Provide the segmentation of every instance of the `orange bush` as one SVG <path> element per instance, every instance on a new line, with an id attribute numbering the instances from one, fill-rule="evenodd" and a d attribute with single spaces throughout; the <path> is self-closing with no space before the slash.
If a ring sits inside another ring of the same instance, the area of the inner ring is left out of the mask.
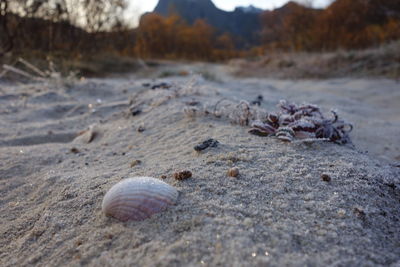
<path id="1" fill-rule="evenodd" d="M 324 10 L 319 10 L 308 8 L 292 2 L 287 5 L 282 9 L 271 12 L 265 12 L 263 16 L 264 29 L 263 33 L 265 46 L 275 48 L 297 50 L 331 50 L 340 48 L 349 49 L 358 49 L 381 44 L 396 39 L 400 39 L 400 2 L 396 0 L 337 0 Z"/>
<path id="2" fill-rule="evenodd" d="M 165 18 L 159 15 L 153 13 L 145 15 L 141 20 L 137 32 L 136 51 L 139 56 L 145 58 L 161 58 L 174 59 L 179 58 L 199 60 L 219 60 L 229 58 L 236 55 L 232 38 L 227 34 L 223 34 L 219 36 L 215 34 L 215 30 L 203 20 L 197 20 L 193 25 L 189 25 L 176 15 Z"/>

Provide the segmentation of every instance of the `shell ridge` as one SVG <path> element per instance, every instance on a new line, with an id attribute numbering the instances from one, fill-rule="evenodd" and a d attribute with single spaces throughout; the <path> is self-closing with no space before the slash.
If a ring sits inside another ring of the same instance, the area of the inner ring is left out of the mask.
<path id="1" fill-rule="evenodd" d="M 105 195 L 102 204 L 102 209 L 104 213 L 122 221 L 135 220 L 142 220 L 150 217 L 154 214 L 165 210 L 167 207 L 176 203 L 179 193 L 174 187 L 158 179 L 147 177 L 138 177 L 125 179 L 114 185 Z"/>
<path id="2" fill-rule="evenodd" d="M 130 218 L 131 217 L 135 219 L 135 220 L 147 218 L 149 217 L 149 214 L 143 211 L 135 206 L 123 206 L 119 209 L 119 213 L 116 213 L 115 216 L 113 215 L 111 216 L 115 217 L 122 215 L 122 216 Z"/>

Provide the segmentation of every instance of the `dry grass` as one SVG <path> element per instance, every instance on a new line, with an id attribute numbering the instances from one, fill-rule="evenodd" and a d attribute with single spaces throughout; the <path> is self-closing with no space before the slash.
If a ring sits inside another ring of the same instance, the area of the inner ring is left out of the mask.
<path id="1" fill-rule="evenodd" d="M 138 59 L 110 54 L 103 54 L 87 56 L 83 55 L 75 55 L 63 53 L 54 53 L 50 55 L 37 51 L 25 51 L 23 52 L 17 52 L 12 55 L 9 55 L 0 59 L 0 70 L 0 74 L 4 70 L 1 66 L 5 65 L 12 66 L 24 72 L 34 74 L 34 76 L 42 76 L 32 68 L 36 68 L 39 70 L 45 70 L 49 69 L 49 62 L 52 62 L 56 72 L 60 74 L 63 78 L 69 76 L 72 72 L 79 77 L 103 77 L 111 74 L 120 73 L 135 72 L 142 66 Z M 14 80 L 15 79 L 21 80 L 28 79 L 32 79 L 27 75 L 21 75 L 11 71 L 6 75 L 3 78 Z M 19 60 L 21 58 L 26 60 L 31 66 L 25 64 Z"/>
<path id="2" fill-rule="evenodd" d="M 347 76 L 358 77 L 382 77 L 400 79 L 400 40 L 383 46 L 366 50 L 356 51 L 340 51 L 325 53 L 272 53 L 254 60 L 242 59 L 233 60 L 229 63 L 234 69 L 233 74 L 240 77 L 262 77 L 285 78 L 296 79 L 309 78 L 318 79 L 343 77 Z"/>

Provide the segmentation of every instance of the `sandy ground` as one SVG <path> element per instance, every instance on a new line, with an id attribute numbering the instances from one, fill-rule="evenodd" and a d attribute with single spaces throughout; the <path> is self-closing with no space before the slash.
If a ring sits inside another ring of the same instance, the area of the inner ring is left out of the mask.
<path id="1" fill-rule="evenodd" d="M 355 266 L 400 265 L 400 140 L 397 133 L 400 128 L 400 84 L 390 80 L 366 80 L 340 79 L 317 81 L 304 80 L 294 81 L 229 78 L 221 74 L 218 82 L 199 79 L 194 83 L 192 77 L 172 77 L 162 80 L 175 83 L 174 88 L 153 90 L 143 87 L 142 83 L 154 81 L 135 77 L 83 80 L 67 87 L 52 83 L 19 84 L 0 83 L 0 266 L 78 266 L 82 265 L 99 266 L 281 266 Z M 189 117 L 184 114 L 185 102 L 195 100 L 205 105 L 211 105 L 222 98 L 252 100 L 260 94 L 264 96 L 263 108 L 273 110 L 280 99 L 319 104 L 326 112 L 336 107 L 340 116 L 352 122 L 355 128 L 351 136 L 356 147 L 328 143 L 302 144 L 288 144 L 272 138 L 249 135 L 246 127 L 231 124 L 228 120 L 204 116 Z M 176 187 L 180 193 L 177 205 L 144 221 L 122 223 L 101 213 L 101 201 L 106 191 L 122 178 L 142 176 L 167 177 L 164 181 Z M 200 153 L 194 151 L 193 146 L 210 137 L 217 139 L 220 145 Z M 89 144 L 76 135 L 92 125 L 97 134 Z M 194 177 L 183 181 L 173 180 L 172 173 L 180 169 L 190 170 Z M 227 177 L 226 172 L 231 166 L 237 166 L 242 174 L 237 178 Z M 130 100 L 144 112 L 134 117 L 129 113 Z M 200 66 L 209 72 L 218 74 L 218 67 Z M 332 179 L 329 183 L 321 180 L 321 174 L 328 174 Z M 132 160 L 141 160 L 141 164 L 131 167 Z"/>

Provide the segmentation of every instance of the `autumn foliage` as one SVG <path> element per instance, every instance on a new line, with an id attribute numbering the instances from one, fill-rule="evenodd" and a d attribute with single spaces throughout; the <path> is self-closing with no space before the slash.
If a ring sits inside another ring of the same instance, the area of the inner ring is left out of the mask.
<path id="1" fill-rule="evenodd" d="M 400 39 L 400 1 L 396 0 L 337 0 L 324 10 L 312 9 L 293 2 L 286 5 L 284 10 L 278 10 L 270 12 L 266 12 L 262 15 L 262 19 L 264 28 L 263 32 L 264 44 L 267 47 L 298 51 L 304 50 L 311 51 L 322 51 L 340 49 L 359 49 L 378 45 L 393 40 Z"/>
<path id="2" fill-rule="evenodd" d="M 172 16 L 165 18 L 159 15 L 153 13 L 145 15 L 141 20 L 137 32 L 137 38 L 135 48 L 137 55 L 144 58 L 160 58 L 175 59 L 180 58 L 196 60 L 220 60 L 237 56 L 231 36 L 226 33 L 221 35 L 217 35 L 215 29 L 209 25 L 203 20 L 196 20 L 193 25 L 189 25 L 178 16 Z"/>
<path id="3" fill-rule="evenodd" d="M 26 1 L 0 0 L 0 57 L 11 50 L 16 54 L 24 52 L 30 54 L 30 51 L 39 51 L 45 54 L 65 54 L 69 57 L 79 57 L 87 55 L 110 54 L 146 59 L 150 58 L 163 59 L 181 59 L 215 61 L 229 59 L 234 57 L 264 54 L 266 50 L 303 51 L 327 51 L 339 49 L 359 49 L 374 46 L 400 38 L 400 0 L 337 0 L 325 9 L 314 9 L 292 2 L 276 10 L 263 12 L 260 17 L 260 22 L 263 26 L 262 32 L 255 33 L 260 37 L 259 43 L 254 42 L 252 48 L 242 52 L 236 45 L 236 37 L 212 27 L 203 20 L 197 20 L 193 24 L 189 24 L 177 15 L 163 17 L 154 13 L 150 13 L 143 16 L 138 27 L 130 30 L 121 20 L 124 1 L 115 0 L 87 1 L 81 2 L 76 0 L 76 3 L 86 3 L 86 28 L 78 27 L 80 13 L 73 12 L 69 5 L 53 7 L 54 0 L 38 0 Z M 16 3 L 21 3 L 16 10 L 12 8 Z M 14 13 L 19 10 L 25 10 L 24 12 Z"/>

